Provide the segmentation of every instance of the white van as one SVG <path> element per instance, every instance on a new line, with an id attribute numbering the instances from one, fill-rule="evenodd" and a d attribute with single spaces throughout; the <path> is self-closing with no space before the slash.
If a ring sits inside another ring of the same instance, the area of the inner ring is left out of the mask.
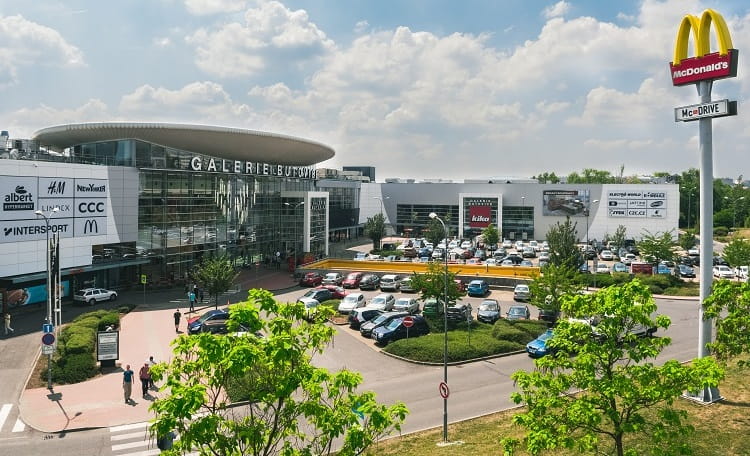
<path id="1" fill-rule="evenodd" d="M 737 266 L 734 271 L 737 278 L 742 281 L 747 281 L 748 279 L 748 274 L 749 266 Z"/>

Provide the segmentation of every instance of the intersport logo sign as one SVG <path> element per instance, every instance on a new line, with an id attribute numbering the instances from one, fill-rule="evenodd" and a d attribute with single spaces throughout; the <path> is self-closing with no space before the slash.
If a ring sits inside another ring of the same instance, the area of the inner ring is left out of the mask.
<path id="1" fill-rule="evenodd" d="M 472 228 L 485 228 L 489 226 L 491 221 L 491 206 L 469 206 L 469 217 L 470 221 L 469 226 Z"/>

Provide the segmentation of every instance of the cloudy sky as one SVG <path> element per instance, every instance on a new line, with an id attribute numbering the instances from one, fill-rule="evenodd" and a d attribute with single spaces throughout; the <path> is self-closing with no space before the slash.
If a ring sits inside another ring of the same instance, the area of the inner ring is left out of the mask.
<path id="1" fill-rule="evenodd" d="M 735 47 L 741 51 L 738 77 L 715 83 L 713 99 L 738 99 L 740 116 L 714 120 L 715 176 L 750 176 L 750 123 L 744 101 L 750 91 L 750 4 L 745 0 L 546 1 L 528 0 L 148 0 L 112 1 L 88 0 L 3 0 L 0 4 L 0 128 L 17 138 L 29 138 L 36 129 L 64 123 L 104 121 L 147 121 L 196 123 L 270 131 L 315 140 L 333 146 L 337 156 L 319 166 L 373 165 L 379 178 L 394 177 L 463 179 L 502 176 L 527 177 L 550 170 L 562 175 L 589 167 L 617 173 L 623 163 L 627 175 L 661 171 L 678 172 L 699 165 L 696 123 L 674 123 L 673 107 L 699 102 L 694 86 L 672 87 L 668 67 L 680 18 L 713 7 L 726 17 Z"/>

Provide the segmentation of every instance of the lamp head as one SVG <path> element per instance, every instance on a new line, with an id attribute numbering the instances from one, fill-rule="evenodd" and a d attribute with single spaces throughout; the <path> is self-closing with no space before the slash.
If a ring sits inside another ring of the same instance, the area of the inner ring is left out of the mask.
<path id="1" fill-rule="evenodd" d="M 51 212 L 56 213 L 57 211 L 58 213 L 60 209 L 59 206 L 55 206 L 52 210 Z"/>
<path id="2" fill-rule="evenodd" d="M 437 218 L 437 214 L 435 212 L 431 212 L 430 214 L 429 212 L 429 216 L 432 220 L 433 219 Z"/>
<path id="3" fill-rule="evenodd" d="M 43 216 L 44 215 L 42 211 L 40 210 L 36 210 L 34 213 L 37 215 Z"/>
<path id="4" fill-rule="evenodd" d="M 599 202 L 599 200 L 598 199 L 594 199 L 592 202 L 593 204 L 594 202 L 594 204 Z"/>

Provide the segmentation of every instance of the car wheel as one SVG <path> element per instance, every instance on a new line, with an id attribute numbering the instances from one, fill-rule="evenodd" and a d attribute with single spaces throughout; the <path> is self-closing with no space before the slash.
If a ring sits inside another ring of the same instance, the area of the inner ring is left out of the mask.
<path id="1" fill-rule="evenodd" d="M 110 296 L 110 301 L 116 301 L 117 297 L 117 296 L 118 295 L 114 294 Z"/>
<path id="2" fill-rule="evenodd" d="M 91 298 L 88 302 L 89 305 L 92 306 L 96 303 L 96 300 L 93 298 Z"/>

